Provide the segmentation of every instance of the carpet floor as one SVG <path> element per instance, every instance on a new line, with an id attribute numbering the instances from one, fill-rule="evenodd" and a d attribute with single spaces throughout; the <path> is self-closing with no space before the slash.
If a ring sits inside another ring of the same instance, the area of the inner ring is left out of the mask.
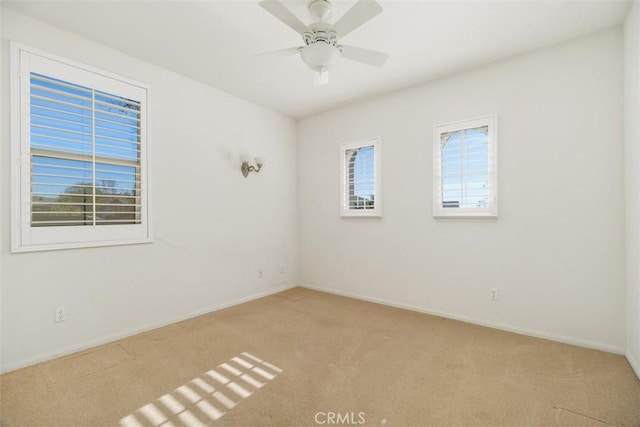
<path id="1" fill-rule="evenodd" d="M 316 426 L 320 425 L 427 426 L 640 426 L 640 382 L 623 356 L 525 336 L 301 288 L 293 289 L 0 376 L 0 421 L 3 427 L 180 426 Z"/>

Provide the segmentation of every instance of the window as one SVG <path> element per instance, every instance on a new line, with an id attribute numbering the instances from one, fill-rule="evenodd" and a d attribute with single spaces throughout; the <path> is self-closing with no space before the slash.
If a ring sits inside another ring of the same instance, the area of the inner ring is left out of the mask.
<path id="1" fill-rule="evenodd" d="M 13 212 L 12 248 L 14 252 L 88 246 L 149 242 L 146 127 L 146 86 L 12 43 L 12 62 Z"/>
<path id="2" fill-rule="evenodd" d="M 380 138 L 371 138 L 366 140 L 347 143 L 341 145 L 341 181 L 342 185 L 341 198 L 341 215 L 355 217 L 371 216 L 376 217 L 381 216 L 380 167 Z"/>
<path id="3" fill-rule="evenodd" d="M 497 117 L 494 115 L 471 120 L 436 126 L 434 132 L 434 217 L 474 217 L 497 218 L 496 142 L 496 125 Z"/>

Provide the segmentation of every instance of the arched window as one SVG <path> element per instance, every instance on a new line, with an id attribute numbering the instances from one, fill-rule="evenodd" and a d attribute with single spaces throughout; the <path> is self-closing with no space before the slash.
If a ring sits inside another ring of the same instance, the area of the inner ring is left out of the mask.
<path id="1" fill-rule="evenodd" d="M 489 181 L 487 136 L 488 128 L 485 126 L 480 128 L 465 129 L 444 134 L 441 141 L 442 147 L 442 189 L 442 208 L 486 208 L 489 203 Z"/>
<path id="2" fill-rule="evenodd" d="M 497 212 L 496 196 L 495 151 L 495 117 L 491 117 L 436 127 L 435 138 L 436 149 L 435 159 L 434 216 L 496 216 Z"/>
<path id="3" fill-rule="evenodd" d="M 375 205 L 374 153 L 374 146 L 368 146 L 348 151 L 349 160 L 348 162 L 349 186 L 348 193 L 350 209 L 374 209 Z"/>
<path id="4" fill-rule="evenodd" d="M 378 165 L 379 153 L 379 140 L 375 138 L 362 142 L 343 144 L 341 148 L 342 158 L 342 180 L 343 184 L 342 199 L 342 216 L 379 216 L 380 212 L 379 171 Z"/>

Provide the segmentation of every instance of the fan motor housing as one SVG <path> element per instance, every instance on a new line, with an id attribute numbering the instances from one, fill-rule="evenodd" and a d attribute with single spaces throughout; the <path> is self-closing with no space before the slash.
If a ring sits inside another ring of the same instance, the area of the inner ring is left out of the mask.
<path id="1" fill-rule="evenodd" d="M 338 39 L 337 34 L 330 25 L 322 23 L 318 23 L 309 25 L 310 32 L 304 33 L 303 40 L 306 45 L 310 45 L 320 41 L 331 45 L 335 45 Z"/>

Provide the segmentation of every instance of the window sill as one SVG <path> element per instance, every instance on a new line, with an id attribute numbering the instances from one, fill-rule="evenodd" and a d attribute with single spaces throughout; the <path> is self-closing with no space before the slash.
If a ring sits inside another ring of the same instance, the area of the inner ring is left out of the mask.
<path id="1" fill-rule="evenodd" d="M 34 245 L 12 248 L 11 253 L 23 253 L 47 251 L 72 249 L 91 248 L 113 246 L 118 246 L 153 243 L 152 237 L 147 239 L 135 240 L 121 240 L 107 241 L 85 242 L 77 242 L 58 244 L 50 244 Z"/>
<path id="2" fill-rule="evenodd" d="M 382 215 L 379 213 L 342 213 L 339 217 L 346 219 L 365 219 L 369 218 L 374 219 L 381 219 Z"/>
<path id="3" fill-rule="evenodd" d="M 437 220 L 497 220 L 498 216 L 494 214 L 451 214 L 445 215 L 437 214 L 432 217 Z"/>

